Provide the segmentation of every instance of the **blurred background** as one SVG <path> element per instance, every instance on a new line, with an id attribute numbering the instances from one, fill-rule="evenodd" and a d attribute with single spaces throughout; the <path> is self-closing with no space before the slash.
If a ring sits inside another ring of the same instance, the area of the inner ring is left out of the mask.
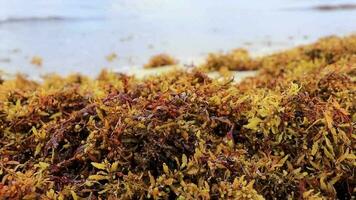
<path id="1" fill-rule="evenodd" d="M 129 71 L 135 68 L 139 68 L 153 55 L 164 52 L 169 54 L 179 59 L 181 63 L 189 64 L 201 62 L 209 52 L 227 51 L 239 47 L 246 48 L 254 55 L 261 55 L 314 41 L 321 37 L 334 34 L 339 35 L 347 35 L 356 32 L 356 0 L 270 0 L 266 1 L 256 0 L 241 1 L 233 0 L 85 0 L 78 1 L 63 0 L 0 0 L 0 70 L 10 73 L 21 72 L 34 77 L 53 72 L 64 75 L 77 72 L 94 77 L 103 67 L 123 72 Z M 42 60 L 42 66 L 31 65 L 31 60 L 37 56 Z"/>

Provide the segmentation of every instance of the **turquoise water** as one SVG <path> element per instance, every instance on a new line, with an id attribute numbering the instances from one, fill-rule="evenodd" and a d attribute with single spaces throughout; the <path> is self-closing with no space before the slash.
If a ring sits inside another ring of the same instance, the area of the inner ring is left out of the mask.
<path id="1" fill-rule="evenodd" d="M 127 71 L 133 68 L 138 68 L 152 55 L 163 52 L 167 52 L 187 64 L 200 62 L 209 52 L 224 51 L 238 47 L 248 48 L 253 54 L 263 54 L 314 41 L 320 37 L 333 34 L 342 35 L 350 34 L 356 32 L 356 10 L 321 11 L 312 9 L 313 5 L 356 4 L 356 0 L 349 1 L 311 0 L 273 0 L 265 1 L 255 0 L 243 1 L 221 0 L 122 0 L 118 1 L 100 0 L 83 1 L 43 0 L 14 0 L 10 2 L 6 0 L 0 0 L 0 70 L 12 73 L 20 72 L 34 76 L 54 72 L 62 74 L 77 72 L 89 75 L 96 75 L 103 67 L 123 71 Z M 37 68 L 30 64 L 32 56 L 42 56 L 43 64 L 42 68 Z M 112 62 L 107 61 L 105 57 L 112 53 L 116 53 L 119 57 Z"/>

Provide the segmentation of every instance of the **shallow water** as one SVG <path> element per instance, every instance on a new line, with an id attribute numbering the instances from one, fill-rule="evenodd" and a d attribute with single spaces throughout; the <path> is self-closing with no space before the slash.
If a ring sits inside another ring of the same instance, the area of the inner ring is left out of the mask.
<path id="1" fill-rule="evenodd" d="M 103 68 L 109 68 L 121 71 L 127 71 L 133 68 L 138 68 L 152 55 L 162 52 L 166 52 L 176 57 L 184 63 L 200 62 L 210 52 L 225 51 L 238 47 L 246 48 L 256 55 L 278 50 L 313 41 L 320 37 L 333 34 L 342 35 L 350 34 L 356 32 L 356 10 L 346 10 L 324 11 L 310 9 L 317 5 L 356 4 L 356 0 L 341 0 L 336 1 L 326 0 L 271 0 L 267 1 L 251 0 L 247 1 L 213 0 L 122 0 L 118 1 L 106 0 L 77 1 L 61 0 L 14 0 L 10 2 L 6 0 L 0 0 L 0 70 L 12 73 L 21 72 L 37 78 L 41 74 L 54 72 L 64 74 L 78 72 L 88 75 L 95 75 Z M 37 55 L 43 57 L 43 66 L 39 68 L 29 63 L 31 58 Z M 105 57 L 112 53 L 116 53 L 119 57 L 112 62 L 107 61 Z"/>

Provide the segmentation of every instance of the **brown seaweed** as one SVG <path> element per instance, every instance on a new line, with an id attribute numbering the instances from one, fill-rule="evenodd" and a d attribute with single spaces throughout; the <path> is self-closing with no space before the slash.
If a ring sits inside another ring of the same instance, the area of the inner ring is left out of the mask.
<path id="1" fill-rule="evenodd" d="M 189 72 L 179 71 L 140 80 L 130 76 L 103 71 L 97 79 L 74 75 L 68 77 L 48 76 L 40 84 L 21 76 L 0 83 L 0 199 L 216 199 L 355 199 L 355 141 L 355 114 L 356 36 L 350 36 L 345 38 L 329 37 L 312 44 L 261 58 L 255 61 L 260 69 L 259 74 L 240 83 L 211 79 L 198 69 Z"/>

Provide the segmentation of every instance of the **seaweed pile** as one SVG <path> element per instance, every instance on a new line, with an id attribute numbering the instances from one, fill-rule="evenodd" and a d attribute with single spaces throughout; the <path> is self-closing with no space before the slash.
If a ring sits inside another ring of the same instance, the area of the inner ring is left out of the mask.
<path id="1" fill-rule="evenodd" d="M 272 70 L 284 70 L 284 66 L 294 64 L 297 62 L 311 62 L 316 61 L 321 63 L 318 65 L 323 65 L 333 63 L 344 57 L 349 57 L 355 54 L 355 35 L 342 39 L 332 36 L 321 39 L 314 44 L 302 46 L 286 51 L 268 56 L 257 58 L 252 58 L 245 49 L 235 49 L 226 53 L 210 53 L 207 58 L 200 68 L 206 71 L 218 71 L 222 69 L 226 69 L 236 71 L 256 70 L 257 69 L 272 68 Z"/>
<path id="2" fill-rule="evenodd" d="M 258 59 L 257 66 L 260 70 L 259 75 L 236 84 L 228 76 L 223 80 L 210 79 L 197 68 L 190 71 L 176 71 L 163 75 L 139 80 L 131 76 L 103 71 L 95 80 L 79 75 L 73 75 L 68 77 L 48 76 L 40 83 L 18 76 L 11 80 L 4 80 L 0 86 L 0 199 L 211 199 L 355 199 L 356 180 L 355 176 L 356 158 L 355 154 L 356 88 L 356 35 L 342 38 L 334 37 L 325 38 L 313 44 Z"/>
<path id="3" fill-rule="evenodd" d="M 217 71 L 228 69 L 226 70 L 241 71 L 254 70 L 258 69 L 261 65 L 258 59 L 255 59 L 251 58 L 248 51 L 244 49 L 239 48 L 226 53 L 210 53 L 206 59 L 203 65 L 199 66 L 206 71 L 214 71 L 219 70 Z"/>
<path id="4" fill-rule="evenodd" d="M 163 54 L 163 53 L 151 57 L 149 61 L 144 65 L 144 68 L 155 68 L 165 66 L 178 64 L 178 61 L 174 58 L 171 56 L 167 54 Z"/>

